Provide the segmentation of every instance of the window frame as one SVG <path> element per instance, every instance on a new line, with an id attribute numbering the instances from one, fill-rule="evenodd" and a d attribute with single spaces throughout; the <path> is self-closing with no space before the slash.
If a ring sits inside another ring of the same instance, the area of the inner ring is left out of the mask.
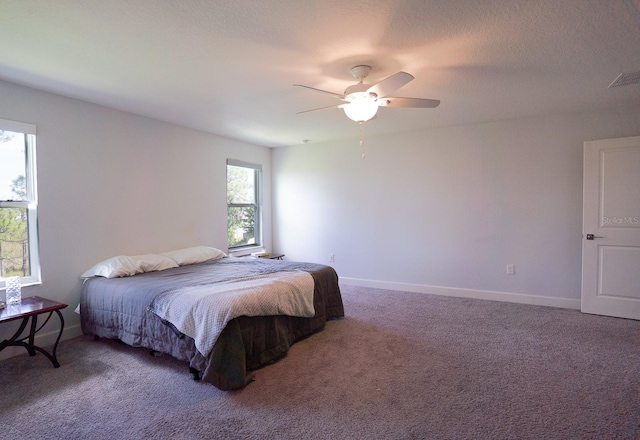
<path id="1" fill-rule="evenodd" d="M 36 150 L 36 126 L 32 124 L 8 120 L 0 119 L 0 130 L 25 134 L 25 189 L 26 195 L 25 200 L 4 200 L 0 199 L 0 208 L 25 208 L 27 213 L 27 231 L 29 255 L 29 266 L 30 272 L 29 276 L 21 277 L 20 282 L 22 286 L 42 284 L 39 245 L 38 216 L 37 181 Z M 6 289 L 6 284 L 5 279 L 0 278 L 0 289 Z"/>
<path id="2" fill-rule="evenodd" d="M 227 159 L 226 168 L 227 185 L 226 192 L 227 198 L 229 193 L 228 180 L 228 167 L 230 166 L 246 168 L 254 171 L 254 199 L 255 203 L 231 203 L 227 202 L 227 230 L 229 223 L 229 208 L 241 208 L 254 207 L 255 209 L 254 243 L 232 246 L 227 241 L 227 247 L 229 251 L 237 251 L 250 248 L 260 248 L 262 245 L 262 173 L 262 164 L 255 164 L 233 159 Z"/>

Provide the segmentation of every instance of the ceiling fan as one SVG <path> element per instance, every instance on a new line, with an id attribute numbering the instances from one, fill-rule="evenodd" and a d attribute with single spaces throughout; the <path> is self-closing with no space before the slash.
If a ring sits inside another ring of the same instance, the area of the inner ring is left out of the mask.
<path id="1" fill-rule="evenodd" d="M 332 95 L 343 102 L 339 104 L 298 112 L 298 114 L 330 108 L 342 108 L 347 116 L 353 121 L 361 123 L 372 119 L 376 114 L 379 107 L 427 108 L 433 108 L 441 104 L 439 100 L 416 98 L 394 97 L 388 96 L 412 80 L 413 76 L 405 72 L 398 72 L 384 79 L 373 85 L 363 84 L 364 80 L 371 71 L 371 66 L 365 65 L 356 65 L 349 70 L 358 83 L 348 87 L 343 94 L 336 93 L 298 84 L 293 85 L 318 92 Z"/>

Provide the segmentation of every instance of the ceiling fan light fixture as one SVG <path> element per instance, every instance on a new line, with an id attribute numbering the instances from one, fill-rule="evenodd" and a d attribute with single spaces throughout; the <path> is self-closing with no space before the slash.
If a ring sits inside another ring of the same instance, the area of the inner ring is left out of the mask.
<path id="1" fill-rule="evenodd" d="M 366 122 L 376 115 L 378 108 L 376 101 L 366 94 L 363 93 L 356 96 L 348 96 L 349 103 L 342 107 L 347 117 L 356 122 Z"/>
<path id="2" fill-rule="evenodd" d="M 298 84 L 293 85 L 318 92 L 331 95 L 342 102 L 339 104 L 298 112 L 303 113 L 330 108 L 342 108 L 348 118 L 361 124 L 375 117 L 379 107 L 414 108 L 434 108 L 440 104 L 440 100 L 417 98 L 394 97 L 393 93 L 414 79 L 411 74 L 401 71 L 379 81 L 373 85 L 365 84 L 364 80 L 372 69 L 367 65 L 358 65 L 351 68 L 351 73 L 359 82 L 347 87 L 343 94 L 336 93 Z"/>

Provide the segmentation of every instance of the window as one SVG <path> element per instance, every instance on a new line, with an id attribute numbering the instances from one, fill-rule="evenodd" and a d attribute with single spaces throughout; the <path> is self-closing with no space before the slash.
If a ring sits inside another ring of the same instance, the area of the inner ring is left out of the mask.
<path id="1" fill-rule="evenodd" d="M 227 164 L 227 194 L 228 216 L 228 249 L 235 249 L 246 247 L 261 246 L 261 166 L 228 159 Z"/>
<path id="2" fill-rule="evenodd" d="M 35 149 L 36 137 L 36 129 L 34 125 L 0 119 L 0 288 L 5 288 L 4 277 L 20 276 L 22 285 L 40 283 L 40 269 L 38 247 L 37 220 L 36 165 Z"/>

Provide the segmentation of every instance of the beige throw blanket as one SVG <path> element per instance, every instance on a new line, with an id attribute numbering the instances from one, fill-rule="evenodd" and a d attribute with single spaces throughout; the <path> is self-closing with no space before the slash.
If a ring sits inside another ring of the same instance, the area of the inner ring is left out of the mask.
<path id="1" fill-rule="evenodd" d="M 314 317 L 315 313 L 313 302 L 314 294 L 314 281 L 309 273 L 302 271 L 291 271 L 268 274 L 211 284 L 184 287 L 166 292 L 158 296 L 149 306 L 149 310 L 170 323 L 179 331 L 194 339 L 196 347 L 201 354 L 208 355 L 227 323 L 236 317 L 245 316 L 284 315 L 300 317 Z"/>

